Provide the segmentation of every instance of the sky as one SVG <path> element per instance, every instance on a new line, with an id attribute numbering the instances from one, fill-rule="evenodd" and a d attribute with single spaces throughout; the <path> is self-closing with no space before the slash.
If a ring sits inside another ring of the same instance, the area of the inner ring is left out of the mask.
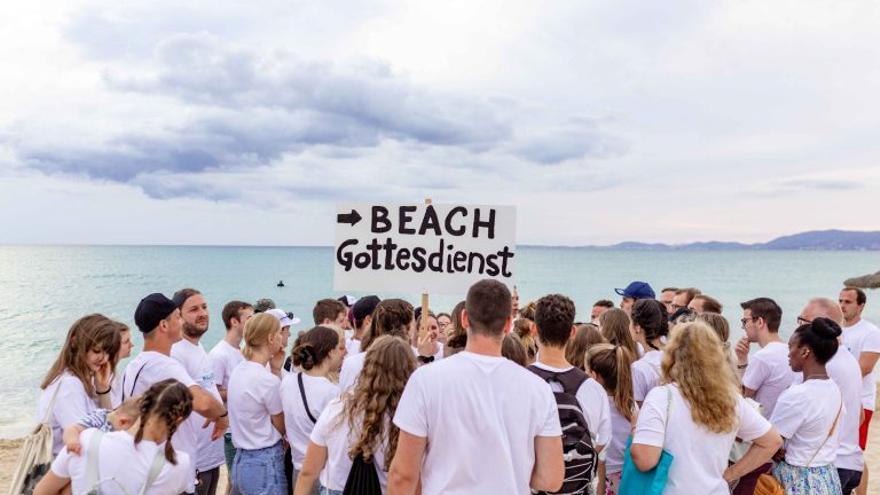
<path id="1" fill-rule="evenodd" d="M 780 235 L 818 229 L 876 230 L 880 191 L 880 5 L 872 1 L 535 1 L 353 2 L 321 0 L 100 2 L 68 0 L 0 3 L 0 56 L 5 68 L 0 91 L 0 243 L 294 245 L 331 245 L 337 202 L 398 203 L 419 202 L 516 205 L 518 243 L 554 245 L 608 244 L 628 240 L 676 243 L 713 240 L 763 242 Z"/>

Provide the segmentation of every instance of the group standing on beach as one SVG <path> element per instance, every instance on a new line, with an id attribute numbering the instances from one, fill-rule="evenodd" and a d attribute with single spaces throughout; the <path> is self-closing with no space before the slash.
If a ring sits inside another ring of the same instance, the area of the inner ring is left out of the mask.
<path id="1" fill-rule="evenodd" d="M 837 301 L 818 297 L 806 302 L 788 342 L 780 340 L 782 308 L 765 296 L 741 303 L 744 337 L 734 344 L 719 301 L 694 289 L 664 289 L 657 298 L 649 283 L 634 282 L 616 292 L 622 297 L 619 309 L 606 299 L 593 304 L 588 324 L 577 321 L 575 303 L 565 295 L 549 294 L 519 309 L 519 295 L 495 280 L 475 283 L 450 313 L 420 312 L 405 300 L 371 297 L 318 300 L 313 311 L 314 327 L 287 343 L 299 318 L 277 307 L 271 300 L 227 302 L 222 313 L 226 336 L 207 353 L 200 341 L 210 327 L 207 300 L 197 289 L 182 289 L 169 298 L 156 292 L 142 299 L 134 313 L 134 323 L 143 336 L 143 349 L 118 373 L 115 366 L 132 352 L 129 326 L 95 313 L 79 319 L 70 329 L 59 356 L 43 382 L 36 415 L 52 427 L 54 463 L 33 492 L 38 495 L 69 493 L 216 494 L 222 463 L 229 469 L 229 493 L 277 495 L 518 493 L 631 494 L 646 476 L 660 476 L 663 494 L 749 494 L 777 483 L 786 494 L 850 494 L 865 489 L 867 477 L 863 454 L 877 393 L 873 369 L 880 355 L 880 329 L 860 318 L 867 301 L 862 290 L 846 286 Z"/>

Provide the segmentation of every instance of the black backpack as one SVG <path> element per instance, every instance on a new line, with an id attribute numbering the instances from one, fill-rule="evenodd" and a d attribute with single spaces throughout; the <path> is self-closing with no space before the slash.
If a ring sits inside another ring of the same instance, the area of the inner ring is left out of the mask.
<path id="1" fill-rule="evenodd" d="M 561 373 L 546 370 L 533 365 L 528 369 L 549 383 L 556 382 L 563 386 L 563 391 L 554 393 L 563 434 L 562 439 L 565 464 L 565 476 L 562 488 L 554 494 L 577 495 L 584 495 L 589 493 L 588 489 L 596 472 L 598 462 L 598 455 L 593 445 L 589 427 L 576 395 L 579 388 L 588 378 L 585 372 L 576 367 Z"/>
<path id="2" fill-rule="evenodd" d="M 343 495 L 382 495 L 381 485 L 378 477 L 377 468 L 372 459 L 366 462 L 360 454 L 353 459 L 353 463 L 345 484 L 343 491 Z"/>

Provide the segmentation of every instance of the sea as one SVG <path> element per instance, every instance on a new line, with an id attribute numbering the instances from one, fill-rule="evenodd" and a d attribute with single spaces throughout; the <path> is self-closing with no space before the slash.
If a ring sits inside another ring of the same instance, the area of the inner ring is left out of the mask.
<path id="1" fill-rule="evenodd" d="M 202 342 L 208 350 L 225 335 L 220 312 L 227 301 L 238 299 L 253 302 L 260 298 L 272 298 L 279 308 L 294 312 L 303 322 L 293 328 L 294 332 L 312 327 L 311 310 L 316 300 L 348 294 L 357 297 L 366 293 L 333 290 L 333 248 L 324 247 L 94 246 L 0 246 L 0 438 L 20 437 L 36 424 L 34 416 L 39 383 L 57 356 L 70 325 L 82 315 L 98 312 L 132 326 L 136 353 L 143 343 L 133 323 L 133 311 L 142 297 L 154 291 L 170 295 L 179 288 L 192 287 L 202 291 L 209 304 L 211 324 Z M 549 293 L 564 293 L 576 301 L 579 319 L 587 322 L 593 301 L 601 299 L 621 300 L 613 290 L 635 280 L 646 280 L 658 291 L 665 286 L 693 286 L 720 300 L 732 328 L 732 340 L 741 337 L 739 302 L 761 296 L 774 298 L 784 309 L 782 335 L 786 339 L 796 326 L 796 316 L 809 298 L 822 296 L 836 299 L 844 278 L 880 271 L 880 253 L 865 251 L 620 251 L 551 247 L 518 247 L 514 261 L 514 280 L 523 304 Z M 431 295 L 431 307 L 434 312 L 449 311 L 464 295 Z M 880 302 L 874 292 L 869 292 L 864 318 L 880 323 Z M 418 305 L 420 294 L 379 293 L 379 297 L 403 297 Z M 282 279 L 285 287 L 275 286 Z"/>

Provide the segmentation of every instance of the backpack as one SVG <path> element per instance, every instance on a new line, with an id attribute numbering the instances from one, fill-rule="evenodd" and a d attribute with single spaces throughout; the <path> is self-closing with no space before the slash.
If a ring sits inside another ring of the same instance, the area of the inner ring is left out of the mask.
<path id="1" fill-rule="evenodd" d="M 99 465 L 100 445 L 104 435 L 103 431 L 95 429 L 93 433 L 87 448 L 88 455 L 86 467 L 86 482 L 88 489 L 84 495 L 101 495 L 102 491 L 101 486 L 107 483 L 111 483 L 115 484 L 114 490 L 109 493 L 121 493 L 125 495 L 129 495 L 123 486 L 114 477 L 106 478 L 101 478 Z M 145 481 L 138 495 L 145 495 L 155 482 L 164 467 L 166 460 L 164 455 L 163 448 L 160 447 L 157 451 L 149 470 Z"/>
<path id="2" fill-rule="evenodd" d="M 343 491 L 343 495 L 381 495 L 382 491 L 377 472 L 377 468 L 372 459 L 369 462 L 364 460 L 362 456 L 358 455 L 353 460 L 352 466 L 346 481 Z"/>
<path id="3" fill-rule="evenodd" d="M 548 383 L 556 382 L 563 386 L 563 391 L 554 393 L 563 434 L 562 438 L 565 467 L 565 475 L 562 488 L 554 494 L 575 495 L 583 495 L 588 493 L 598 465 L 598 455 L 594 447 L 589 427 L 576 395 L 579 388 L 588 378 L 585 372 L 576 367 L 561 373 L 546 370 L 533 365 L 528 368 Z"/>

